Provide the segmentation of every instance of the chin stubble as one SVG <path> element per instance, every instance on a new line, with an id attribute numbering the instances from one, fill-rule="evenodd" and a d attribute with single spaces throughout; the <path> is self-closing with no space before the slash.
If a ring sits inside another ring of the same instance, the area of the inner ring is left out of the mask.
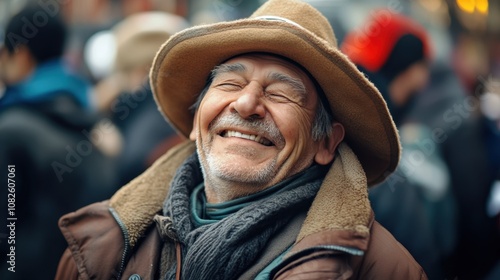
<path id="1" fill-rule="evenodd" d="M 213 142 L 213 135 L 223 127 L 236 127 L 255 131 L 264 136 L 272 142 L 278 147 L 283 147 L 285 142 L 283 137 L 276 125 L 271 120 L 253 119 L 249 120 L 243 119 L 236 114 L 226 114 L 215 119 L 209 127 L 210 137 L 204 141 L 203 145 L 197 142 L 198 154 L 201 150 L 206 158 L 200 157 L 204 179 L 210 181 L 222 181 L 238 183 L 253 184 L 257 184 L 261 185 L 270 182 L 274 178 L 277 159 L 275 158 L 263 167 L 246 167 L 243 169 L 237 162 L 231 163 L 225 162 L 223 158 L 217 157 L 211 154 L 211 146 Z M 256 152 L 254 148 L 250 148 L 238 147 L 237 152 L 245 154 L 250 158 Z M 221 183 L 210 182 L 216 185 Z"/>

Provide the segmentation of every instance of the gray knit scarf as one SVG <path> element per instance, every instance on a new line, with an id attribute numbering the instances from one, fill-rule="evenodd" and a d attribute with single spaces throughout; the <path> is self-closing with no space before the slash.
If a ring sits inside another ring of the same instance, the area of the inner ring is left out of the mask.
<path id="1" fill-rule="evenodd" d="M 206 279 L 235 279 L 244 272 L 252 265 L 273 235 L 281 228 L 295 215 L 308 209 L 318 190 L 325 173 L 324 169 L 314 166 L 286 181 L 287 184 L 296 184 L 297 186 L 277 193 L 244 207 L 235 213 L 217 222 L 195 228 L 191 218 L 190 195 L 193 190 L 203 179 L 198 159 L 196 153 L 185 161 L 176 174 L 170 188 L 169 194 L 164 204 L 164 215 L 173 218 L 173 229 L 182 245 L 182 279 Z M 175 279 L 176 264 L 172 266 L 166 275 L 166 279 Z"/>

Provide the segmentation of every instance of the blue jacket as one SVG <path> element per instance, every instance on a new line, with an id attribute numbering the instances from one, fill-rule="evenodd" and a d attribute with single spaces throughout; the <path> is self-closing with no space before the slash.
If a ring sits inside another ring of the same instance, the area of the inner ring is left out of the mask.
<path id="1" fill-rule="evenodd" d="M 13 105 L 40 102 L 49 100 L 61 94 L 68 94 L 82 107 L 88 109 L 91 105 L 89 96 L 90 88 L 89 83 L 69 70 L 61 59 L 54 59 L 39 64 L 32 74 L 22 81 L 14 85 L 7 86 L 3 96 L 0 100 L 0 108 Z"/>

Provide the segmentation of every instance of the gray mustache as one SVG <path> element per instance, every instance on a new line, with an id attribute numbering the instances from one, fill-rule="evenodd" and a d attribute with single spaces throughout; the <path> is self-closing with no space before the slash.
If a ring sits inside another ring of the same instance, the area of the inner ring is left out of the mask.
<path id="1" fill-rule="evenodd" d="M 252 131 L 255 133 L 263 136 L 272 142 L 277 146 L 280 147 L 284 145 L 284 138 L 275 123 L 269 120 L 259 119 L 245 119 L 241 118 L 238 114 L 234 113 L 220 116 L 213 120 L 210 126 L 210 130 L 217 130 L 224 127 L 231 127 L 244 128 Z"/>

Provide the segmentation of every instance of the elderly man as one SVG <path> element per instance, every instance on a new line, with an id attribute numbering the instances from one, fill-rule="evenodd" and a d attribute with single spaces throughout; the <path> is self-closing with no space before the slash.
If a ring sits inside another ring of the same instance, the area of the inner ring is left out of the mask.
<path id="1" fill-rule="evenodd" d="M 399 157 L 399 142 L 395 127 L 379 92 L 337 48 L 334 34 L 326 18 L 308 4 L 289 0 L 270 0 L 247 19 L 190 28 L 173 36 L 159 51 L 151 71 L 151 83 L 157 103 L 166 117 L 179 132 L 190 139 L 167 153 L 148 170 L 123 188 L 108 201 L 95 204 L 60 219 L 60 227 L 70 246 L 60 261 L 57 279 L 274 279 L 424 279 L 426 274 L 401 245 L 374 220 L 367 196 L 367 187 L 381 181 L 396 168 Z"/>

